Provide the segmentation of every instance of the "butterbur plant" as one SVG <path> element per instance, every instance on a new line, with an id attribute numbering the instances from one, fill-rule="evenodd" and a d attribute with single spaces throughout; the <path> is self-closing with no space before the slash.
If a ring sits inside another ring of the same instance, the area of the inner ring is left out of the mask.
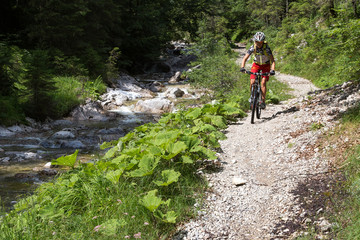
<path id="1" fill-rule="evenodd" d="M 125 136 L 117 140 L 103 143 L 100 147 L 107 152 L 93 163 L 78 163 L 77 158 L 78 151 L 71 155 L 62 157 L 52 161 L 52 165 L 59 165 L 71 168 L 68 172 L 61 173 L 53 182 L 42 184 L 32 196 L 15 205 L 15 210 L 5 217 L 0 227 L 0 239 L 18 239 L 14 236 L 30 239 L 53 233 L 54 228 L 46 231 L 47 227 L 60 225 L 72 232 L 75 228 L 81 232 L 81 238 L 87 239 L 112 237 L 157 239 L 161 238 L 160 233 L 165 235 L 172 231 L 176 222 L 192 217 L 195 213 L 192 209 L 196 198 L 204 192 L 205 188 L 202 176 L 195 174 L 204 160 L 209 161 L 217 159 L 216 150 L 220 147 L 219 140 L 226 138 L 221 129 L 225 129 L 228 123 L 234 120 L 234 116 L 242 114 L 236 103 L 219 103 L 214 105 L 208 104 L 200 108 L 194 108 L 174 113 L 166 114 L 156 123 L 145 124 L 136 128 Z M 36 226 L 50 220 L 54 223 L 44 228 L 36 228 L 36 233 L 23 232 L 22 229 L 29 228 L 36 222 Z M 56 237 L 60 239 L 70 238 L 76 233 L 64 231 L 56 231 Z M 27 220 L 28 212 L 34 213 L 36 217 Z"/>
<path id="2" fill-rule="evenodd" d="M 169 207 L 169 206 L 171 199 L 169 199 L 166 201 L 164 201 L 160 198 L 156 196 L 158 190 L 154 190 L 150 191 L 139 201 L 141 205 L 142 205 L 148 209 L 148 210 L 154 214 L 154 216 L 160 219 L 164 222 L 169 223 L 175 223 L 177 217 L 174 211 L 169 211 L 165 214 L 161 212 L 158 208 L 162 205 Z"/>

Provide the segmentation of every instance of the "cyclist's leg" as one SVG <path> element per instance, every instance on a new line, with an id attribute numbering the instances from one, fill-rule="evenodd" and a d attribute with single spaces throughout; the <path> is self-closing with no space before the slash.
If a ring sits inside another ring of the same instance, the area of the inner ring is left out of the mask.
<path id="1" fill-rule="evenodd" d="M 265 103 L 266 97 L 266 89 L 267 91 L 266 84 L 267 81 L 266 77 L 263 77 L 261 83 L 261 97 L 262 97 L 261 101 Z"/>
<path id="2" fill-rule="evenodd" d="M 253 63 L 251 68 L 251 72 L 258 72 L 260 68 L 260 66 L 255 63 Z M 254 84 L 256 77 L 255 75 L 251 74 L 250 77 L 250 92 L 251 94 L 252 86 Z"/>
<path id="3" fill-rule="evenodd" d="M 266 97 L 266 82 L 269 80 L 269 76 L 263 76 L 261 82 L 261 92 L 262 97 L 261 101 L 265 103 Z M 265 72 L 270 72 L 270 64 L 268 64 L 260 66 L 262 67 L 262 71 Z"/>
<path id="4" fill-rule="evenodd" d="M 251 78 L 250 79 L 250 94 L 252 90 L 252 86 L 255 82 L 255 79 Z"/>

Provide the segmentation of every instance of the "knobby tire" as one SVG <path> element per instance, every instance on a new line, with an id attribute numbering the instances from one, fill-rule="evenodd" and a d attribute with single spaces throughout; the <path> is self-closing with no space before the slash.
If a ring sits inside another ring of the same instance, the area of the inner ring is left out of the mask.
<path id="1" fill-rule="evenodd" d="M 256 111 L 256 115 L 257 119 L 260 119 L 261 113 L 261 109 L 257 103 Z"/>

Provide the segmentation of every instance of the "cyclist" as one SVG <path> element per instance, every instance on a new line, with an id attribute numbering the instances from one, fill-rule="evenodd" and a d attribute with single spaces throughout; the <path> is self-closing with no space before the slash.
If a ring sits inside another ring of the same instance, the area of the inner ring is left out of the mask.
<path id="1" fill-rule="evenodd" d="M 252 65 L 251 72 L 258 72 L 260 69 L 263 72 L 270 72 L 270 75 L 275 75 L 275 62 L 274 57 L 271 50 L 269 46 L 265 40 L 265 34 L 262 32 L 258 32 L 253 36 L 254 44 L 249 49 L 243 59 L 241 65 L 240 72 L 245 72 L 245 64 L 248 59 L 250 55 L 254 54 L 254 60 Z M 261 83 L 261 93 L 262 98 L 260 101 L 260 106 L 263 110 L 267 106 L 265 105 L 266 89 L 266 83 L 269 79 L 269 76 L 263 76 Z M 250 92 L 251 90 L 251 86 L 254 84 L 256 77 L 255 75 L 251 74 L 250 79 Z"/>

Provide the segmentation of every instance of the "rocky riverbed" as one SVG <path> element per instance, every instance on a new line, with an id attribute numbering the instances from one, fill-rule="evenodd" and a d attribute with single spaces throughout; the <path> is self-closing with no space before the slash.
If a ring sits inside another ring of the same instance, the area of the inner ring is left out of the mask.
<path id="1" fill-rule="evenodd" d="M 79 148 L 81 161 L 89 161 L 100 152 L 99 146 L 106 141 L 117 140 L 136 127 L 148 122 L 155 122 L 162 113 L 176 111 L 176 103 L 179 101 L 199 99 L 203 93 L 196 89 L 191 89 L 186 80 L 181 78 L 181 72 L 189 70 L 188 64 L 195 58 L 191 55 L 182 55 L 180 51 L 186 48 L 184 44 L 174 42 L 174 47 L 169 50 L 168 57 L 148 66 L 149 70 L 140 75 L 132 76 L 121 72 L 118 77 L 112 80 L 112 86 L 96 101 L 89 100 L 84 104 L 73 110 L 67 118 L 56 120 L 49 119 L 45 122 L 40 123 L 28 118 L 28 124 L 8 127 L 0 126 L 0 196 L 2 203 L 9 207 L 11 202 L 14 203 L 17 197 L 27 193 L 50 177 L 57 174 L 56 169 L 50 168 L 48 162 L 61 156 L 71 154 Z"/>

